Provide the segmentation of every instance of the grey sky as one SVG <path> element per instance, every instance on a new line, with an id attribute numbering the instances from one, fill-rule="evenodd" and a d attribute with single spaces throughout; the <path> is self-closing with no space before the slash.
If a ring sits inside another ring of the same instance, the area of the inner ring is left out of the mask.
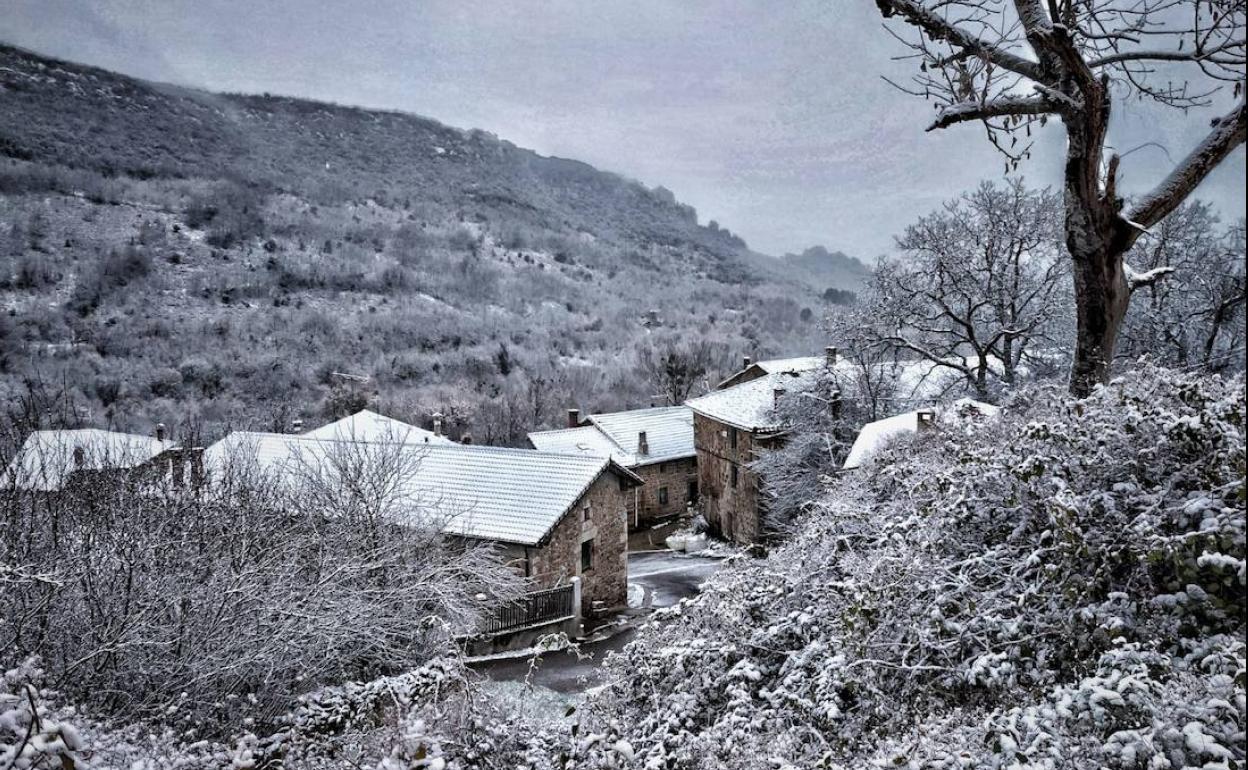
<path id="1" fill-rule="evenodd" d="M 1002 173 L 1002 164 L 973 125 L 925 135 L 931 106 L 894 90 L 880 79 L 882 72 L 905 78 L 907 65 L 889 60 L 902 51 L 884 32 L 871 0 L 721 0 L 541 1 L 377 0 L 326 2 L 267 0 L 0 0 L 0 38 L 34 50 L 143 77 L 218 90 L 277 93 L 414 112 L 455 126 L 483 128 L 538 152 L 574 158 L 673 190 L 677 196 L 770 254 L 819 244 L 869 258 L 888 249 L 897 230 L 954 193 Z M 1178 160 L 1202 134 L 1212 113 L 1184 115 L 1131 105 L 1120 111 L 1116 135 L 1123 148 L 1157 140 Z M 1219 202 L 1227 219 L 1244 215 L 1243 148 L 1199 192 Z M 1165 151 L 1148 146 L 1124 162 L 1127 192 L 1144 189 L 1164 174 Z M 1060 133 L 1050 128 L 1025 174 L 1036 183 L 1053 183 L 1060 165 Z"/>

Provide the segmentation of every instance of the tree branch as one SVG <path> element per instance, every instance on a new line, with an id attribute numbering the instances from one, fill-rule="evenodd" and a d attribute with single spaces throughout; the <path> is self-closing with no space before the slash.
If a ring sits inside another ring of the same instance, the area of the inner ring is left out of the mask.
<path id="1" fill-rule="evenodd" d="M 1154 284 L 1162 278 L 1175 272 L 1175 268 L 1171 266 L 1163 266 L 1151 269 L 1143 273 L 1138 273 L 1124 262 L 1123 267 L 1129 291 L 1133 293 L 1137 290 Z"/>
<path id="2" fill-rule="evenodd" d="M 1244 143 L 1248 124 L 1245 104 L 1242 100 L 1235 110 L 1214 121 L 1212 131 L 1167 177 L 1137 203 L 1129 215 L 1129 220 L 1145 228 L 1153 226 L 1180 205 L 1208 174 L 1224 160 L 1235 148 Z"/>
<path id="3" fill-rule="evenodd" d="M 906 22 L 918 27 L 934 40 L 941 40 L 966 50 L 985 60 L 1003 68 L 1037 81 L 1043 81 L 1043 72 L 1039 64 L 1010 53 L 938 16 L 914 0 L 876 0 L 877 7 L 886 19 L 899 14 Z"/>
<path id="4" fill-rule="evenodd" d="M 996 117 L 1016 115 L 1036 115 L 1054 113 L 1058 111 L 1058 104 L 1044 96 L 1019 97 L 1015 96 L 1008 96 L 986 101 L 968 101 L 950 105 L 942 110 L 934 122 L 924 130 L 929 131 L 942 129 L 958 123 Z"/>

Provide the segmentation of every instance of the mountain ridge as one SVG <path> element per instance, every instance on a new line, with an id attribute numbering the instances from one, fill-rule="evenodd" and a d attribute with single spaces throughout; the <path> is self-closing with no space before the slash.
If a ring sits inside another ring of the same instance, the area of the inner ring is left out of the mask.
<path id="1" fill-rule="evenodd" d="M 485 442 L 517 443 L 529 429 L 554 424 L 568 402 L 603 410 L 648 405 L 656 391 L 639 364 L 647 346 L 707 344 L 714 376 L 748 352 L 759 356 L 817 349 L 824 285 L 761 254 L 715 223 L 698 224 L 696 211 L 669 192 L 576 160 L 538 155 L 482 130 L 452 128 L 425 117 L 267 95 L 228 95 L 145 81 L 0 45 L 0 280 L 7 316 L 0 316 L 0 396 L 13 400 L 33 381 L 63 383 L 86 423 L 132 427 L 189 420 L 218 431 L 227 426 L 276 426 L 294 415 L 313 423 L 366 403 L 420 423 L 434 410 Z M 335 371 L 363 372 L 368 387 L 348 387 L 333 377 Z"/>

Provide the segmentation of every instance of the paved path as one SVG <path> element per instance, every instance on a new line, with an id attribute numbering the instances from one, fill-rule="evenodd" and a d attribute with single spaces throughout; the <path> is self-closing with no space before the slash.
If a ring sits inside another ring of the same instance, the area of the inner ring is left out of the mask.
<path id="1" fill-rule="evenodd" d="M 601 633 L 579 646 L 582 658 L 570 650 L 548 653 L 537 658 L 521 657 L 493 660 L 474 664 L 472 668 L 496 681 L 522 682 L 527 678 L 532 685 L 565 694 L 581 693 L 603 682 L 601 663 L 610 652 L 622 649 L 634 635 L 633 628 L 613 633 Z M 634 620 L 649 609 L 673 605 L 683 598 L 696 594 L 702 584 L 719 566 L 719 559 L 680 555 L 667 551 L 634 553 L 629 555 L 629 582 L 644 589 L 643 606 L 620 617 L 622 621 Z"/>

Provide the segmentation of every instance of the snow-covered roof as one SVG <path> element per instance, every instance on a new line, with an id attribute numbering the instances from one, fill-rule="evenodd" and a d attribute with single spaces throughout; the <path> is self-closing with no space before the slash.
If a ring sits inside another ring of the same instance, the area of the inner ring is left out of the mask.
<path id="1" fill-rule="evenodd" d="M 307 437 L 322 439 L 334 439 L 364 441 L 398 441 L 404 443 L 437 444 L 447 444 L 454 443 L 448 438 L 422 428 L 364 409 L 354 414 L 302 434 Z"/>
<path id="2" fill-rule="evenodd" d="M 79 470 L 97 470 L 135 468 L 148 462 L 165 451 L 176 448 L 175 442 L 142 435 L 89 428 L 85 429 L 46 430 L 31 433 L 6 469 L 5 480 L 23 489 L 38 491 L 55 491 L 63 488 L 72 473 Z"/>
<path id="3" fill-rule="evenodd" d="M 931 416 L 945 423 L 968 414 L 975 414 L 985 417 L 996 417 L 1001 411 L 999 407 L 967 398 L 962 398 L 938 410 L 915 410 L 868 423 L 861 428 L 843 464 L 844 469 L 855 469 L 872 459 L 887 443 L 900 437 L 916 433 L 920 428 L 920 414 L 936 412 Z"/>
<path id="4" fill-rule="evenodd" d="M 759 361 L 754 364 L 768 374 L 786 372 L 799 372 L 808 371 L 820 368 L 825 365 L 827 359 L 823 356 L 803 356 Z"/>
<path id="5" fill-rule="evenodd" d="M 412 454 L 405 456 L 406 474 L 399 496 L 413 522 L 436 522 L 448 534 L 534 546 L 541 542 L 603 471 L 609 468 L 638 484 L 641 480 L 606 457 L 471 445 L 431 444 L 399 444 L 397 451 Z M 326 440 L 297 435 L 262 433 L 233 433 L 205 450 L 204 469 L 210 474 L 223 473 L 233 457 L 252 464 L 259 472 L 295 478 L 310 467 L 333 474 L 335 451 L 366 452 L 373 445 L 381 452 L 395 451 L 394 443 Z M 367 461 L 369 455 L 352 454 Z"/>
<path id="6" fill-rule="evenodd" d="M 786 370 L 768 374 L 687 401 L 686 405 L 694 412 L 723 423 L 747 430 L 774 430 L 781 427 L 775 413 L 776 390 L 791 392 L 805 388 L 815 380 L 816 369 L 799 370 Z"/>
<path id="7" fill-rule="evenodd" d="M 595 426 L 588 425 L 581 427 L 532 432 L 527 435 L 529 440 L 536 450 L 567 454 L 581 454 L 597 457 L 612 457 L 621 465 L 630 466 L 634 463 L 632 453 L 626 452 Z"/>
<path id="8" fill-rule="evenodd" d="M 687 406 L 669 406 L 590 415 L 586 419 L 590 424 L 582 427 L 530 433 L 528 438 L 535 448 L 547 451 L 594 454 L 611 457 L 628 468 L 696 456 L 693 437 L 693 413 Z M 648 451 L 644 455 L 640 451 L 639 440 L 641 432 L 645 432 Z"/>
<path id="9" fill-rule="evenodd" d="M 801 372 L 814 370 L 826 364 L 826 356 L 804 356 L 778 359 L 772 359 L 753 362 L 726 378 L 717 385 L 717 389 L 723 389 L 765 374 L 774 374 L 784 372 Z"/>

